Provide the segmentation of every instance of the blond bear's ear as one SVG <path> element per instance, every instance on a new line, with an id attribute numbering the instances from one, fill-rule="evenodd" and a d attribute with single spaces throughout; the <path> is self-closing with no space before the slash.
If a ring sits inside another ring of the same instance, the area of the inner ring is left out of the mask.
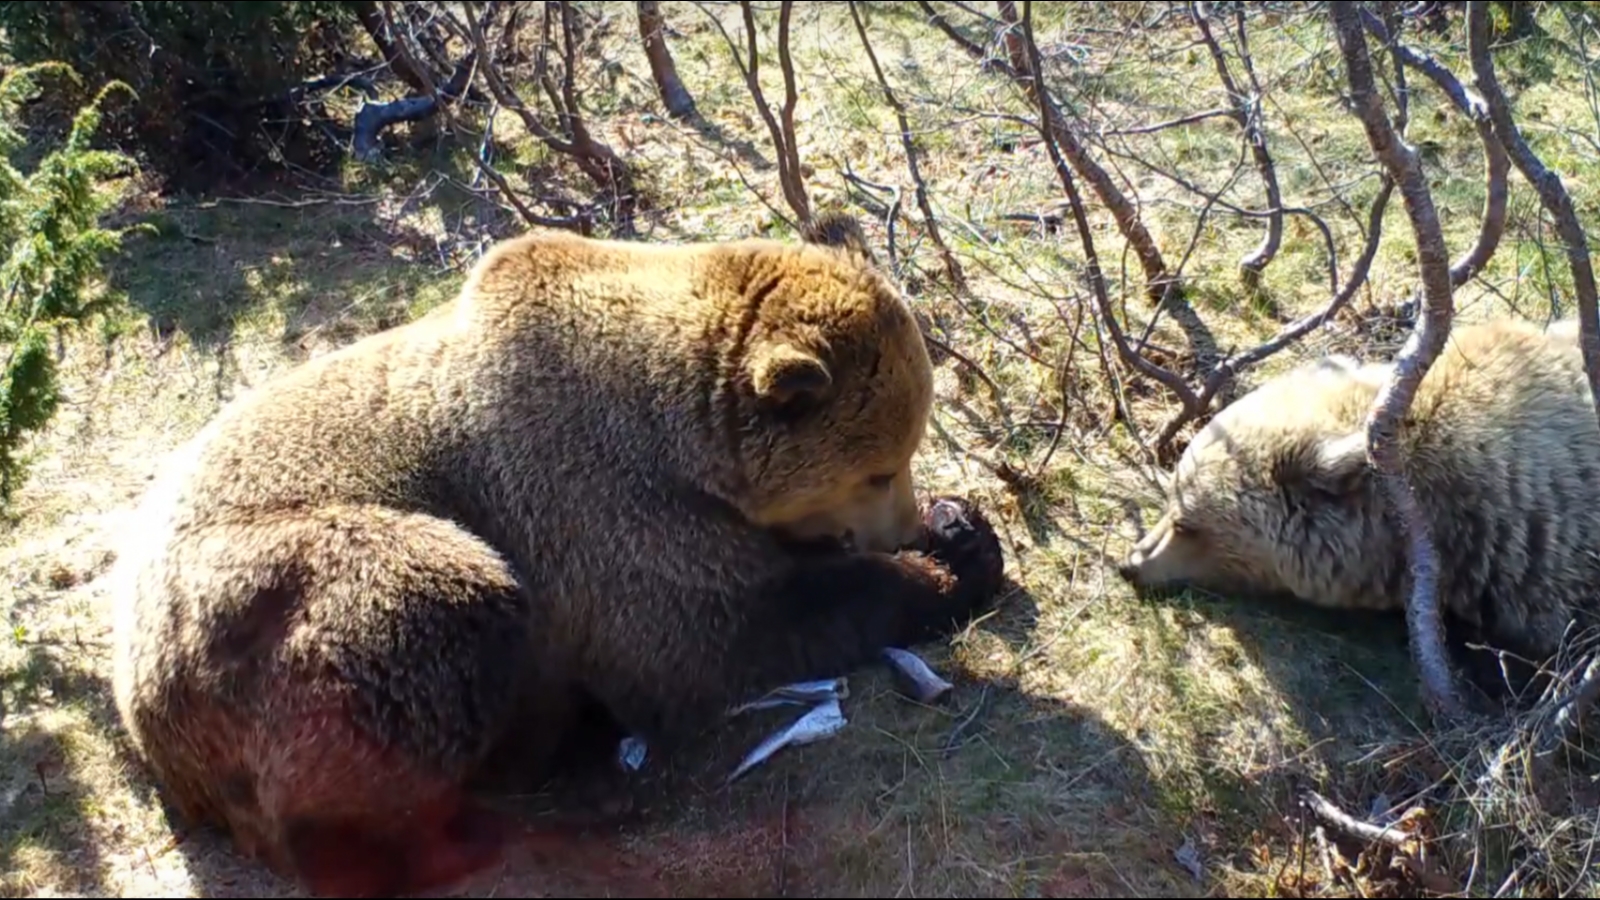
<path id="1" fill-rule="evenodd" d="M 1325 492 L 1337 495 L 1353 492 L 1370 471 L 1367 453 L 1367 436 L 1365 431 L 1359 430 L 1341 436 L 1319 440 L 1312 455 L 1312 466 L 1307 474 L 1312 485 Z"/>
<path id="2" fill-rule="evenodd" d="M 1367 456 L 1367 437 L 1364 431 L 1358 430 L 1343 435 L 1316 438 L 1294 450 L 1287 452 L 1278 461 L 1275 477 L 1279 485 L 1290 489 L 1334 496 L 1343 496 L 1355 492 L 1371 471 Z"/>
<path id="3" fill-rule="evenodd" d="M 816 355 L 803 348 L 787 342 L 776 342 L 753 351 L 748 362 L 748 370 L 756 396 L 763 402 L 778 408 L 793 409 L 817 400 L 832 384 L 832 376 L 825 362 Z"/>

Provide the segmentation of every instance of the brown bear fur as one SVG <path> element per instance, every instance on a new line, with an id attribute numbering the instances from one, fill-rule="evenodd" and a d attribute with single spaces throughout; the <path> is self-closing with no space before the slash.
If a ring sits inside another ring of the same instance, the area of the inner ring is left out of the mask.
<path id="1" fill-rule="evenodd" d="M 475 267 L 457 298 L 426 316 L 311 361 L 232 404 L 179 453 L 148 497 L 118 578 L 116 700 L 133 742 L 180 816 L 226 826 L 241 849 L 322 893 L 389 895 L 441 889 L 500 857 L 512 832 L 465 793 L 500 763 L 538 779 L 584 704 L 598 704 L 621 727 L 666 752 L 741 701 L 788 682 L 838 675 L 876 659 L 881 650 L 940 636 L 993 598 L 1003 574 L 995 533 L 969 503 L 941 502 L 919 515 L 908 468 L 932 404 L 932 372 L 921 334 L 902 298 L 871 264 L 855 230 L 836 225 L 816 232 L 841 247 L 756 240 L 668 247 L 537 233 L 500 243 Z"/>
<path id="2" fill-rule="evenodd" d="M 1529 322 L 1502 320 L 1458 327 L 1423 381 L 1401 432 L 1405 468 L 1440 554 L 1439 591 L 1451 648 L 1480 685 L 1499 695 L 1507 686 L 1493 655 L 1465 651 L 1466 642 L 1486 644 L 1522 658 L 1510 687 L 1527 687 L 1527 663 L 1542 664 L 1558 651 L 1571 626 L 1592 626 L 1600 604 L 1600 432 L 1575 338 L 1560 325 L 1547 335 Z M 1141 588 L 1166 589 L 1193 586 L 1219 593 L 1280 596 L 1336 609 L 1404 610 L 1409 589 L 1407 545 L 1365 456 L 1365 420 L 1392 365 L 1334 356 L 1305 365 L 1267 383 L 1220 411 L 1193 440 L 1170 476 L 1164 514 L 1120 567 L 1123 577 Z"/>

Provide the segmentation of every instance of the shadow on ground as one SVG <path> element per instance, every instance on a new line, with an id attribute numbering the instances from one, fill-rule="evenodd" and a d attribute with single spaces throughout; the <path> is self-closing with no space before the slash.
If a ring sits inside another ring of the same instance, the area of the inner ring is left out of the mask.
<path id="1" fill-rule="evenodd" d="M 885 668 L 854 673 L 844 708 L 850 722 L 842 732 L 820 743 L 788 748 L 731 785 L 725 778 L 754 744 L 804 711 L 791 707 L 743 716 L 671 761 L 651 758 L 629 786 L 635 809 L 622 820 L 583 828 L 555 826 L 562 802 L 584 790 L 571 783 L 553 795 L 496 804 L 516 809 L 537 835 L 522 855 L 453 892 L 455 896 L 891 896 L 905 893 L 953 896 L 1047 896 L 1188 895 L 1194 884 L 1171 860 L 1172 838 L 1151 815 L 1153 796 L 1139 754 L 1083 707 L 1030 695 L 1008 679 L 965 677 L 944 648 L 924 647 L 923 656 L 958 686 L 940 705 L 923 706 L 898 695 Z M 189 832 L 177 847 L 196 891 L 205 896 L 299 895 L 300 891 L 232 855 L 220 835 L 208 829 Z M 1004 602 L 1003 621 L 989 631 L 1003 640 L 1023 640 L 1036 611 L 1028 593 L 1017 591 Z"/>
<path id="2" fill-rule="evenodd" d="M 81 743 L 109 741 L 115 724 L 108 685 L 81 664 L 83 648 L 35 640 L 15 644 L 0 675 L 0 812 L 0 873 L 48 873 L 66 880 L 48 885 L 53 889 L 101 895 L 111 892 L 103 877 L 107 865 L 89 822 L 96 815 L 94 791 L 80 780 L 79 763 L 87 749 Z M 0 877 L 8 895 L 29 894 L 46 885 L 23 883 L 6 884 L 15 875 Z"/>

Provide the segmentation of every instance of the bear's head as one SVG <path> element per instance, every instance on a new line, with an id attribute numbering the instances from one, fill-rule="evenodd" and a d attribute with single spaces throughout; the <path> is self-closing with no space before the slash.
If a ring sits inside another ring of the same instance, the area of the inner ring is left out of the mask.
<path id="1" fill-rule="evenodd" d="M 922 527 L 909 464 L 923 437 L 933 398 L 932 367 L 922 332 L 897 288 L 878 270 L 857 226 L 844 216 L 819 217 L 802 245 L 747 244 L 723 249 L 731 261 L 736 255 L 745 331 L 733 358 L 741 373 L 732 383 L 733 423 L 743 486 L 736 501 L 752 521 L 792 539 L 846 538 L 860 550 L 887 552 L 916 543 Z"/>
<path id="2" fill-rule="evenodd" d="M 1367 461 L 1365 417 L 1387 373 L 1385 365 L 1364 365 L 1348 357 L 1331 356 L 1301 367 L 1264 384 L 1223 409 L 1196 435 L 1166 480 L 1164 513 L 1118 568 L 1120 576 L 1142 591 L 1170 591 L 1188 587 L 1233 596 L 1284 597 L 1335 608 L 1375 608 L 1388 602 L 1371 589 L 1373 575 L 1395 543 L 1383 521 L 1377 483 Z"/>

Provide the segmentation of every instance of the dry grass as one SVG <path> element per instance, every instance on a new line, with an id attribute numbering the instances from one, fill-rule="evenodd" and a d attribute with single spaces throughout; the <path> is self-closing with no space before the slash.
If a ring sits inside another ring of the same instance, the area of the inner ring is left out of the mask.
<path id="1" fill-rule="evenodd" d="M 1112 567 L 1153 505 L 1138 444 L 1114 413 L 1119 391 L 1143 432 L 1160 424 L 1171 403 L 1153 383 L 1105 378 L 1092 315 L 1081 314 L 1074 241 L 997 216 L 1038 210 L 1060 196 L 1044 151 L 995 112 L 1025 112 L 1007 82 L 984 74 L 905 4 L 870 4 L 868 29 L 929 154 L 923 166 L 948 239 L 976 287 L 971 298 L 954 298 L 935 281 L 940 262 L 910 221 L 896 227 L 901 275 L 941 339 L 982 368 L 1000 395 L 951 359 L 940 363 L 937 419 L 917 469 L 928 491 L 965 490 L 994 512 L 1020 592 L 929 662 L 959 685 L 948 708 L 922 708 L 895 697 L 882 671 L 854 676 L 846 732 L 825 743 L 790 750 L 727 789 L 717 779 L 783 712 L 732 728 L 682 771 L 659 771 L 654 759 L 640 780 L 640 821 L 591 840 L 594 864 L 511 865 L 470 889 L 476 895 L 648 893 L 739 895 L 1149 896 L 1410 893 L 1418 883 L 1370 858 L 1352 883 L 1293 802 L 1306 784 L 1356 813 L 1418 797 L 1436 833 L 1490 836 L 1471 891 L 1493 893 L 1514 869 L 1510 896 L 1573 885 L 1586 867 L 1594 799 L 1576 778 L 1517 792 L 1512 809 L 1464 802 L 1449 776 L 1472 777 L 1501 736 L 1439 735 L 1424 727 L 1399 619 L 1360 619 L 1201 598 L 1141 603 L 1116 579 Z M 460 232 L 506 233 L 507 218 L 427 171 L 471 179 L 457 152 L 347 175 L 347 188 L 383 202 L 176 204 L 151 214 L 165 229 L 113 272 L 133 303 L 110 345 L 86 336 L 66 356 L 71 401 L 38 447 L 38 463 L 0 557 L 7 634 L 0 638 L 0 895 L 255 896 L 292 891 L 165 814 L 122 748 L 107 695 L 108 647 L 101 583 L 113 533 L 164 452 L 189 435 L 241 384 L 255 384 L 303 358 L 429 308 L 460 283 Z M 668 5 L 674 54 L 707 122 L 691 127 L 659 119 L 628 4 L 604 4 L 614 21 L 600 48 L 620 64 L 585 90 L 600 133 L 639 167 L 653 195 L 646 239 L 720 238 L 781 229 L 745 183 L 781 205 L 769 143 L 717 30 L 693 4 Z M 1252 33 L 1286 197 L 1319 208 L 1336 232 L 1345 269 L 1360 241 L 1353 219 L 1328 198 L 1338 184 L 1359 214 L 1377 187 L 1359 126 L 1337 103 L 1341 78 L 1324 25 L 1284 18 Z M 909 189 L 895 131 L 844 10 L 802 3 L 795 17 L 801 147 L 817 202 L 855 202 L 844 172 Z M 1075 109 L 1113 126 L 1169 119 L 1222 101 L 1208 57 L 1181 28 L 1139 34 L 1119 20 L 1153 4 L 1038 9 L 1044 50 L 1070 38 L 1091 51 L 1062 84 Z M 1316 230 L 1294 218 L 1259 298 L 1243 297 L 1234 265 L 1259 239 L 1258 224 L 1217 216 L 1202 230 L 1187 270 L 1193 302 L 1221 347 L 1243 349 L 1326 300 L 1326 260 Z M 1561 128 L 1599 135 L 1570 57 L 1549 43 L 1505 52 L 1506 78 L 1541 153 L 1568 181 L 1586 221 L 1600 221 L 1600 167 Z M 1558 255 L 1546 255 L 1531 192 L 1514 184 L 1512 230 L 1489 271 L 1457 296 L 1465 318 L 1501 311 L 1548 316 L 1547 286 L 1564 278 Z M 1424 89 L 1413 102 L 1412 138 L 1427 148 L 1452 249 L 1467 246 L 1482 198 L 1475 134 Z M 1223 185 L 1240 154 L 1231 126 L 1213 121 L 1112 145 L 1208 185 Z M 1151 227 L 1174 263 L 1189 245 L 1198 203 L 1169 180 L 1101 150 L 1136 187 Z M 1410 241 L 1397 200 L 1361 311 L 1402 301 L 1415 280 Z M 1349 320 L 1331 326 L 1251 379 L 1313 352 L 1392 347 L 1398 338 Z M 561 176 L 565 169 L 524 139 L 506 175 Z M 1444 842 L 1442 870 L 1459 890 L 1469 873 L 1463 843 Z M 1153 340 L 1181 356 L 1187 338 L 1164 317 Z M 1118 272 L 1121 243 L 1103 220 L 1101 254 Z M 737 9 L 708 3 L 738 39 Z M 1260 205 L 1247 173 L 1233 200 Z M 1128 300 L 1134 330 L 1150 318 L 1147 306 Z M 517 141 L 511 116 L 501 115 L 500 140 Z M 996 472 L 1028 474 L 1020 491 Z M 1514 821 L 1522 835 L 1481 827 Z"/>

